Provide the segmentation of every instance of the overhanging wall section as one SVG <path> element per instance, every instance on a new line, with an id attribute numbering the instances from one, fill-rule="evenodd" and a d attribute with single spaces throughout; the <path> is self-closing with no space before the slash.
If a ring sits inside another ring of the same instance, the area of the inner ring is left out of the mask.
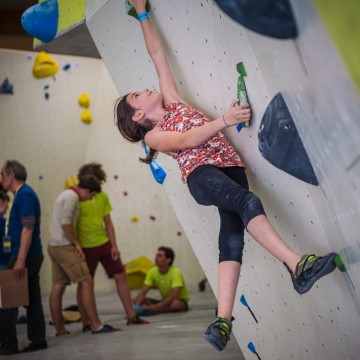
<path id="1" fill-rule="evenodd" d="M 248 75 L 246 80 L 253 111 L 253 125 L 239 133 L 233 128 L 226 132 L 245 162 L 252 189 L 262 198 L 269 219 L 291 247 L 300 253 L 310 252 L 323 253 L 334 251 L 341 252 L 345 258 L 350 278 L 338 271 L 321 280 L 309 294 L 301 297 L 294 292 L 287 270 L 251 239 L 247 238 L 242 272 L 234 312 L 234 334 L 248 359 L 254 357 L 245 347 L 250 341 L 254 343 L 260 356 L 275 359 L 303 359 L 337 359 L 344 357 L 356 359 L 359 349 L 357 340 L 360 334 L 359 323 L 359 245 L 358 238 L 359 192 L 356 181 L 359 177 L 359 144 L 356 139 L 359 132 L 358 118 L 360 113 L 358 96 L 310 0 L 293 5 L 300 32 L 299 39 L 282 41 L 270 39 L 248 31 L 230 19 L 211 1 L 195 2 L 191 1 L 167 2 L 153 0 L 151 16 L 163 37 L 179 89 L 186 100 L 203 110 L 212 118 L 222 115 L 236 94 L 236 64 L 241 61 L 245 64 Z M 158 88 L 155 72 L 144 47 L 139 21 L 126 16 L 122 2 L 109 0 L 87 17 L 87 25 L 120 94 L 146 88 Z M 320 182 L 320 187 L 308 185 L 273 167 L 263 159 L 258 150 L 257 132 L 263 114 L 272 97 L 279 91 L 283 92 Z M 168 177 L 164 186 L 178 216 L 215 292 L 217 288 L 217 245 L 218 217 L 216 209 L 200 207 L 191 198 L 186 187 L 180 181 L 177 165 L 166 156 L 160 156 L 159 161 L 167 169 Z M 243 293 L 259 321 L 258 325 L 238 299 Z"/>

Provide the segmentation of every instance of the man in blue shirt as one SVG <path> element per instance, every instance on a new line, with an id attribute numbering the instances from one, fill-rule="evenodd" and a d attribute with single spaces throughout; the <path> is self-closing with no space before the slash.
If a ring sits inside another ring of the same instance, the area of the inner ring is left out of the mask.
<path id="1" fill-rule="evenodd" d="M 25 274 L 25 268 L 27 268 L 28 274 L 29 304 L 27 308 L 28 327 L 27 327 L 30 344 L 22 350 L 25 352 L 39 350 L 47 348 L 47 343 L 45 337 L 45 323 L 43 309 L 41 300 L 40 279 L 39 274 L 43 258 L 42 248 L 40 236 L 40 203 L 36 194 L 32 188 L 26 184 L 27 173 L 25 167 L 17 161 L 6 161 L 1 171 L 1 182 L 6 191 L 10 191 L 14 194 L 14 198 L 10 213 L 7 229 L 7 236 L 10 240 L 11 244 L 11 253 L 8 268 L 12 268 L 15 276 L 20 280 Z M 17 308 L 11 308 L 9 309 L 0 309 L 0 355 L 14 354 L 18 352 L 18 343 L 16 330 L 17 312 Z"/>

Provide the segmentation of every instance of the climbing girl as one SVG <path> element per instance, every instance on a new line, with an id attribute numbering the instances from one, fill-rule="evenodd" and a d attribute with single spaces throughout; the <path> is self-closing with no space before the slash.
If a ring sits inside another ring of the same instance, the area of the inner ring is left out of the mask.
<path id="1" fill-rule="evenodd" d="M 220 131 L 249 120 L 251 111 L 248 103 L 238 105 L 237 100 L 233 101 L 225 114 L 214 120 L 210 121 L 203 113 L 187 104 L 180 96 L 166 58 L 162 43 L 145 10 L 146 0 L 131 0 L 130 2 L 136 9 L 143 33 L 148 52 L 154 64 L 159 80 L 161 92 L 146 90 L 128 94 L 119 99 L 115 106 L 117 125 L 123 137 L 132 142 L 144 140 L 150 151 L 144 162 L 149 163 L 157 151 L 168 153 L 178 162 L 182 175 L 182 181 L 186 183 L 192 196 L 200 205 L 213 205 L 218 208 L 221 221 L 219 237 L 218 298 L 218 304 L 216 317 L 206 330 L 204 336 L 216 349 L 223 350 L 229 340 L 232 327 L 232 311 L 241 268 L 245 229 L 261 245 L 286 266 L 290 273 L 295 290 L 301 294 L 307 292 L 317 280 L 335 269 L 334 258 L 336 254 L 331 253 L 323 257 L 308 255 L 301 256 L 288 247 L 268 221 L 260 199 L 249 190 L 244 166 L 235 150 Z"/>

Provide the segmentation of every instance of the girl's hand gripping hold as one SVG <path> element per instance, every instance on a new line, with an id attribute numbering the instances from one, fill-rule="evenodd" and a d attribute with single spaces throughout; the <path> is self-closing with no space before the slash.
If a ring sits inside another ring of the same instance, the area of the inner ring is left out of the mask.
<path id="1" fill-rule="evenodd" d="M 226 124 L 228 127 L 237 125 L 244 122 L 249 121 L 251 116 L 251 111 L 249 103 L 242 103 L 238 106 L 238 98 L 237 100 L 233 100 L 230 105 L 230 107 L 228 111 L 224 116 L 224 120 Z"/>
<path id="2" fill-rule="evenodd" d="M 136 10 L 137 14 L 139 14 L 146 11 L 146 1 L 148 0 L 129 0 L 129 2 Z"/>

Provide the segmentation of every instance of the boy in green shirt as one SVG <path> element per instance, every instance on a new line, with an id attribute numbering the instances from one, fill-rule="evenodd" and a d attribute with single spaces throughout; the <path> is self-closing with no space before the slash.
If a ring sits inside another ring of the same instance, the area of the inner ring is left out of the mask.
<path id="1" fill-rule="evenodd" d="M 91 199 L 80 203 L 80 215 L 77 224 L 77 233 L 79 241 L 85 255 L 87 264 L 91 275 L 94 279 L 96 269 L 99 262 L 102 264 L 109 278 L 114 278 L 118 294 L 120 298 L 127 316 L 127 325 L 144 324 L 148 324 L 148 321 L 140 318 L 135 312 L 126 278 L 125 268 L 121 260 L 120 253 L 117 245 L 114 226 L 110 215 L 112 208 L 107 194 L 103 190 Z M 99 163 L 90 163 L 82 166 L 79 171 L 78 177 L 86 175 L 93 175 L 103 184 L 106 180 L 106 174 Z M 86 325 L 83 330 L 86 331 L 88 327 Z M 78 301 L 82 299 L 78 295 Z"/>

